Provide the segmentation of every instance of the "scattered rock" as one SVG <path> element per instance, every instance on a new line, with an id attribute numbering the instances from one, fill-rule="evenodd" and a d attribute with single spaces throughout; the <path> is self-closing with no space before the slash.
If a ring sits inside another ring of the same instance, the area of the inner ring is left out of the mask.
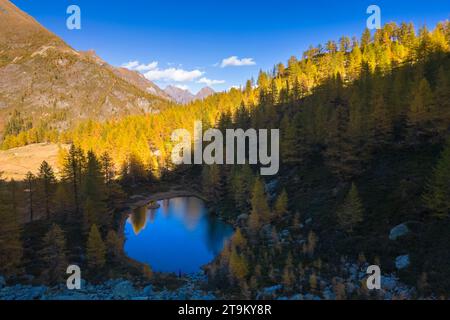
<path id="1" fill-rule="evenodd" d="M 390 232 L 389 239 L 394 241 L 401 237 L 402 237 L 408 234 L 410 231 L 407 225 L 405 224 L 400 224 L 392 229 Z"/>
<path id="2" fill-rule="evenodd" d="M 283 288 L 283 286 L 281 285 L 276 285 L 274 286 L 265 288 L 260 291 L 257 296 L 257 299 L 260 299 L 266 297 L 274 296 L 277 292 Z"/>
<path id="3" fill-rule="evenodd" d="M 395 263 L 397 269 L 401 270 L 407 268 L 410 264 L 410 256 L 408 255 L 403 255 L 398 257 L 397 256 Z"/>
<path id="4" fill-rule="evenodd" d="M 113 295 L 117 298 L 124 299 L 128 299 L 132 297 L 132 296 L 136 294 L 136 292 L 131 282 L 127 281 L 122 281 L 114 286 L 113 291 Z"/>
<path id="5" fill-rule="evenodd" d="M 381 285 L 384 290 L 394 290 L 398 285 L 398 280 L 396 277 L 390 276 L 381 276 Z"/>

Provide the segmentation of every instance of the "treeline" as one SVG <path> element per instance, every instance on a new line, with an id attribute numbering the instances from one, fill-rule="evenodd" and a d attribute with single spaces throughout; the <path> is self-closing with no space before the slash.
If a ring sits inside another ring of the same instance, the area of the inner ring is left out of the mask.
<path id="1" fill-rule="evenodd" d="M 64 283 L 67 267 L 71 264 L 79 265 L 88 277 L 94 280 L 108 277 L 123 266 L 124 259 L 122 251 L 123 236 L 116 233 L 120 222 L 114 214 L 123 207 L 126 196 L 118 180 L 115 167 L 110 156 L 106 152 L 99 158 L 92 152 L 84 153 L 80 148 L 73 146 L 64 155 L 60 180 L 56 177 L 53 169 L 45 160 L 41 165 L 36 175 L 28 173 L 25 180 L 20 182 L 0 180 L 0 218 L 3 222 L 0 226 L 0 274 L 11 280 L 20 280 L 23 275 L 30 274 L 37 277 L 41 283 L 54 284 Z M 127 172 L 122 172 L 124 181 L 130 178 Z M 151 275 L 150 269 L 146 267 L 143 274 Z M 144 179 L 141 171 L 140 178 Z M 105 266 L 109 262 L 111 266 Z"/>

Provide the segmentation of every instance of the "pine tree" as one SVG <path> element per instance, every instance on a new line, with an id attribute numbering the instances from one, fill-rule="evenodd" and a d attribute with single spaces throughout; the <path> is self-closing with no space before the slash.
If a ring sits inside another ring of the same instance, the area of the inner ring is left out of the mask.
<path id="1" fill-rule="evenodd" d="M 34 221 L 34 209 L 35 205 L 34 201 L 36 178 L 34 174 L 30 172 L 28 172 L 25 179 L 27 188 L 25 191 L 27 192 L 28 196 L 28 204 L 29 220 L 30 222 Z"/>
<path id="2" fill-rule="evenodd" d="M 56 190 L 56 178 L 53 170 L 51 166 L 45 161 L 43 161 L 39 169 L 38 177 L 40 194 L 42 194 L 44 208 L 47 219 L 50 217 L 51 210 L 53 198 Z"/>
<path id="3" fill-rule="evenodd" d="M 232 181 L 231 186 L 232 190 L 228 191 L 233 194 L 233 196 L 236 207 L 241 213 L 245 213 L 249 212 L 250 206 L 250 200 L 249 202 L 252 186 L 253 188 L 254 180 L 253 173 L 249 165 L 245 165 L 241 167 L 234 166 Z"/>
<path id="4" fill-rule="evenodd" d="M 300 163 L 299 146 L 300 141 L 299 140 L 299 130 L 296 126 L 294 122 L 290 120 L 289 116 L 285 115 L 281 123 L 281 132 L 282 138 L 280 147 L 281 149 L 281 158 L 283 162 L 288 164 L 293 163 Z"/>
<path id="5" fill-rule="evenodd" d="M 369 143 L 378 147 L 385 145 L 390 142 L 392 130 L 391 118 L 388 111 L 388 107 L 385 100 L 381 78 L 381 71 L 377 68 L 374 82 L 372 88 L 371 97 L 371 101 L 370 105 L 372 113 L 371 118 L 371 135 L 370 139 L 373 140 Z"/>
<path id="6" fill-rule="evenodd" d="M 121 257 L 122 253 L 122 241 L 114 230 L 110 230 L 107 235 L 106 242 L 107 252 L 109 256 L 112 260 L 115 260 Z"/>
<path id="7" fill-rule="evenodd" d="M 430 120 L 430 111 L 432 107 L 433 99 L 433 94 L 429 84 L 427 80 L 424 77 L 420 82 L 414 94 L 413 99 L 411 103 L 408 115 L 408 123 L 412 131 L 412 134 L 416 136 L 422 134 L 425 129 L 424 126 L 425 123 Z"/>
<path id="8" fill-rule="evenodd" d="M 65 271 L 66 271 L 68 265 L 66 253 L 66 241 L 64 233 L 62 229 L 58 225 L 54 224 L 47 233 L 44 238 L 44 247 L 41 253 L 42 259 L 45 266 L 42 276 L 48 284 L 56 284 L 60 283 L 64 280 L 66 275 Z"/>
<path id="9" fill-rule="evenodd" d="M 85 163 L 85 159 L 84 154 L 82 150 L 72 145 L 64 160 L 62 172 L 62 179 L 64 183 L 68 186 L 69 193 L 73 203 L 74 210 L 77 215 L 80 213 L 81 205 L 81 194 L 82 176 L 84 169 Z"/>
<path id="10" fill-rule="evenodd" d="M 364 208 L 360 199 L 356 185 L 353 183 L 343 203 L 337 212 L 338 223 L 343 230 L 349 233 L 353 232 L 354 226 L 363 221 Z"/>
<path id="11" fill-rule="evenodd" d="M 222 174 L 219 165 L 214 164 L 212 165 L 204 166 L 202 170 L 202 185 L 203 191 L 206 196 L 208 200 L 220 203 L 223 199 L 225 195 L 226 191 Z"/>
<path id="12" fill-rule="evenodd" d="M 433 111 L 432 117 L 434 122 L 439 124 L 438 128 L 440 132 L 444 132 L 447 130 L 448 124 L 450 121 L 450 78 L 446 74 L 443 67 L 440 67 L 438 73 L 435 91 L 434 90 L 435 103 L 435 107 Z"/>
<path id="13" fill-rule="evenodd" d="M 1 179 L 1 173 L 0 175 L 0 221 L 1 219 L 0 228 L 0 274 L 7 276 L 15 276 L 20 272 L 20 268 L 23 252 L 21 238 L 22 229 L 19 223 L 17 214 L 15 214 L 13 209 L 14 205 L 11 201 L 11 195 L 5 181 Z"/>
<path id="14" fill-rule="evenodd" d="M 83 188 L 84 204 L 84 212 L 85 232 L 89 231 L 92 224 L 95 224 L 101 228 L 107 227 L 111 223 L 106 202 L 106 189 L 104 181 L 104 176 L 101 170 L 99 161 L 91 150 L 87 156 L 87 162 Z"/>
<path id="15" fill-rule="evenodd" d="M 88 265 L 91 270 L 102 268 L 105 264 L 106 258 L 106 249 L 100 233 L 96 225 L 92 225 L 89 234 L 87 244 L 87 250 L 86 250 Z"/>
<path id="16" fill-rule="evenodd" d="M 427 186 L 427 190 L 424 197 L 425 203 L 428 209 L 430 210 L 433 217 L 441 219 L 445 219 L 449 217 L 450 213 L 450 145 L 450 141 L 448 141 L 429 182 Z"/>

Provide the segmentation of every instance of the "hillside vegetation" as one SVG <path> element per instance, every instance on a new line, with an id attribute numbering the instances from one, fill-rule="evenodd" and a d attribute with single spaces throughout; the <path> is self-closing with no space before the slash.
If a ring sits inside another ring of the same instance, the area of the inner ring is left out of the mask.
<path id="1" fill-rule="evenodd" d="M 8 148 L 42 140 L 75 144 L 65 156 L 62 180 L 54 183 L 54 193 L 47 195 L 54 201 L 40 227 L 46 232 L 54 216 L 76 246 L 71 253 L 75 257 L 87 256 L 87 265 L 93 278 L 106 277 L 105 258 L 115 262 L 119 255 L 113 250 L 107 254 L 101 244 L 105 240 L 117 245 L 117 234 L 110 233 L 115 226 L 114 213 L 124 195 L 122 191 L 140 185 L 157 187 L 164 183 L 188 184 L 202 190 L 214 212 L 238 227 L 236 233 L 219 258 L 208 267 L 209 284 L 234 298 L 254 298 L 261 288 L 281 283 L 284 296 L 308 292 L 321 295 L 330 282 L 336 298 L 382 298 L 369 292 L 348 275 L 348 264 L 377 264 L 386 272 L 394 272 L 415 289 L 414 297 L 447 297 L 450 289 L 450 256 L 448 251 L 450 220 L 450 143 L 445 143 L 449 139 L 450 119 L 450 22 L 438 24 L 432 31 L 424 27 L 417 34 L 412 24 L 387 24 L 373 35 L 367 30 L 360 39 L 343 37 L 337 42 L 330 41 L 324 46 L 312 47 L 300 58 L 292 57 L 286 65 L 278 63 L 272 72 L 261 72 L 255 85 L 251 80 L 242 90 L 234 89 L 182 107 L 173 106 L 155 115 L 132 116 L 104 122 L 89 120 L 69 130 L 36 136 L 30 128 L 6 137 L 2 147 Z M 195 120 L 203 120 L 205 128 L 281 128 L 281 168 L 279 175 L 264 180 L 256 175 L 258 168 L 247 166 L 190 166 L 176 167 L 170 162 L 171 134 L 174 129 L 183 128 L 192 130 Z M 11 247 L 21 247 L 21 239 L 12 237 L 0 243 L 13 245 L 0 247 L 0 260 L 10 254 Z M 1 184 L 4 206 L 15 207 L 10 184 Z M 407 225 L 409 231 L 396 241 L 389 238 L 391 229 L 400 224 Z M 14 275 L 21 262 L 19 257 L 2 272 Z M 47 170 L 44 165 L 36 181 L 43 188 Z M 27 271 L 38 273 L 46 268 L 37 268 Z M 396 259 L 409 262 L 398 266 Z M 4 213 L 4 221 L 12 218 Z"/>

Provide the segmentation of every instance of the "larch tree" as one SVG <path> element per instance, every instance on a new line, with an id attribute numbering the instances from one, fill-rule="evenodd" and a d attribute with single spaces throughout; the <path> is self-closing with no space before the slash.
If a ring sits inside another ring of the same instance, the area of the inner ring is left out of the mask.
<path id="1" fill-rule="evenodd" d="M 121 257 L 122 253 L 122 241 L 114 230 L 110 230 L 107 235 L 106 240 L 107 253 L 111 260 L 116 260 Z"/>
<path id="2" fill-rule="evenodd" d="M 65 279 L 68 262 L 66 252 L 66 239 L 63 231 L 58 225 L 54 224 L 47 233 L 44 238 L 44 246 L 41 252 L 42 259 L 44 263 L 45 267 L 42 276 L 45 281 L 50 284 L 56 284 L 60 283 Z"/>
<path id="3" fill-rule="evenodd" d="M 280 218 L 284 216 L 288 211 L 288 197 L 287 193 L 285 189 L 283 189 L 282 193 L 279 195 L 275 203 L 274 212 L 276 218 Z"/>
<path id="4" fill-rule="evenodd" d="M 436 218 L 443 219 L 448 218 L 450 214 L 450 141 L 448 141 L 442 154 L 435 168 L 432 176 L 427 186 L 427 190 L 424 197 L 425 203 L 427 207 L 431 212 L 432 216 Z"/>
<path id="5" fill-rule="evenodd" d="M 413 136 L 419 135 L 423 133 L 424 129 L 424 124 L 430 120 L 430 114 L 429 112 L 431 109 L 433 101 L 433 93 L 427 79 L 423 78 L 420 81 L 414 92 L 413 97 L 408 114 L 408 123 L 411 129 Z"/>
<path id="6" fill-rule="evenodd" d="M 232 249 L 231 251 L 229 263 L 229 267 L 230 273 L 234 279 L 236 279 L 240 281 L 240 282 L 245 281 L 249 271 L 248 268 L 248 264 L 244 256 L 237 253 L 236 249 Z"/>
<path id="7" fill-rule="evenodd" d="M 87 249 L 86 251 L 88 264 L 89 268 L 93 271 L 96 269 L 101 268 L 105 265 L 106 259 L 106 249 L 100 233 L 98 228 L 96 225 L 92 225 L 89 234 L 87 244 Z"/>
<path id="8" fill-rule="evenodd" d="M 353 183 L 342 205 L 337 211 L 337 216 L 339 225 L 345 232 L 352 233 L 355 226 L 363 221 L 364 210 L 356 185 Z"/>
<path id="9" fill-rule="evenodd" d="M 250 228 L 255 232 L 260 225 L 260 223 L 267 223 L 270 218 L 270 209 L 268 203 L 266 194 L 264 184 L 260 178 L 257 178 L 253 187 L 252 195 L 251 200 L 251 211 L 249 223 L 250 223 Z"/>

